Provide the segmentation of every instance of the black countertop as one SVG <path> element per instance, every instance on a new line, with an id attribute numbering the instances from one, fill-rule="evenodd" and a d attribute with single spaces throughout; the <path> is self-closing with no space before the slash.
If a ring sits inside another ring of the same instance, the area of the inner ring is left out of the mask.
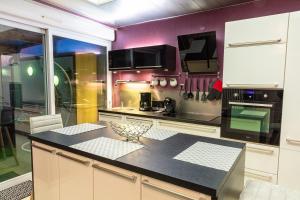
<path id="1" fill-rule="evenodd" d="M 164 113 L 159 112 L 145 111 L 141 111 L 133 109 L 100 109 L 97 111 L 101 112 L 108 113 L 134 116 L 139 117 L 151 118 L 155 119 L 168 120 L 172 121 L 190 123 L 204 125 L 215 126 L 220 127 L 221 125 L 221 117 L 219 116 L 213 116 L 197 114 L 181 113 L 174 116 L 165 116 Z"/>
<path id="2" fill-rule="evenodd" d="M 144 147 L 115 160 L 108 159 L 100 156 L 75 149 L 69 146 L 101 137 L 106 137 L 116 139 L 124 139 L 114 133 L 108 123 L 102 123 L 108 127 L 92 131 L 71 136 L 65 135 L 50 131 L 41 133 L 33 134 L 28 137 L 32 140 L 77 154 L 96 160 L 135 172 L 144 175 L 164 181 L 189 189 L 210 195 L 214 198 L 217 198 L 219 192 L 223 187 L 225 182 L 228 178 L 234 166 L 228 172 L 216 169 L 189 163 L 173 159 L 178 154 L 186 149 L 195 143 L 199 141 L 226 146 L 243 149 L 240 154 L 234 165 L 235 165 L 242 156 L 244 156 L 244 150 L 245 144 L 241 143 L 216 139 L 184 134 L 180 133 L 162 141 L 141 138 L 141 142 L 144 146 Z"/>

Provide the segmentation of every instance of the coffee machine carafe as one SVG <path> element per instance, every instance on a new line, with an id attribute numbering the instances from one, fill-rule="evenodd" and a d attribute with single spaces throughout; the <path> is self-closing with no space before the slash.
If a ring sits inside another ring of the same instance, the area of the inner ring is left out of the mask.
<path id="1" fill-rule="evenodd" d="M 151 109 L 151 94 L 150 92 L 146 92 L 144 93 L 140 93 L 140 106 L 139 110 L 142 111 L 150 111 Z"/>

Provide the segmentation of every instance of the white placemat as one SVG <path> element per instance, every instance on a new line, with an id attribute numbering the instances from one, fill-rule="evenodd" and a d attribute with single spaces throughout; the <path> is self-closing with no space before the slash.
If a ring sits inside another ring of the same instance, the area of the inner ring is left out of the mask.
<path id="1" fill-rule="evenodd" d="M 179 132 L 177 131 L 172 130 L 157 128 L 151 128 L 148 132 L 143 135 L 143 137 L 151 139 L 159 140 L 161 140 L 159 141 L 164 140 L 177 134 Z"/>
<path id="2" fill-rule="evenodd" d="M 81 143 L 73 145 L 71 147 L 79 150 L 94 154 L 103 157 L 108 158 L 114 160 L 119 158 L 143 147 L 144 146 L 139 144 L 127 142 L 104 137 L 101 137 L 96 139 L 91 140 Z"/>
<path id="3" fill-rule="evenodd" d="M 239 155 L 242 149 L 236 148 L 208 143 L 202 142 L 198 142 L 193 145 L 176 156 L 175 155 L 174 159 L 191 163 L 207 167 L 221 170 L 225 171 L 229 171 L 237 158 Z"/>
<path id="4" fill-rule="evenodd" d="M 66 135 L 74 135 L 82 133 L 87 132 L 98 129 L 103 128 L 107 127 L 106 126 L 94 124 L 88 123 L 84 123 L 82 124 L 76 125 L 63 128 L 51 130 L 54 132 Z"/>

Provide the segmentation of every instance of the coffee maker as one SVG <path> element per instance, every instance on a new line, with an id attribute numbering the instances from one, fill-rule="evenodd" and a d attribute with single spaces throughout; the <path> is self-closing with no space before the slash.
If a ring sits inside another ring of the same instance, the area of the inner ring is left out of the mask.
<path id="1" fill-rule="evenodd" d="M 145 93 L 140 93 L 140 106 L 139 110 L 142 111 L 150 111 L 151 109 L 151 93 L 149 92 L 143 92 Z"/>

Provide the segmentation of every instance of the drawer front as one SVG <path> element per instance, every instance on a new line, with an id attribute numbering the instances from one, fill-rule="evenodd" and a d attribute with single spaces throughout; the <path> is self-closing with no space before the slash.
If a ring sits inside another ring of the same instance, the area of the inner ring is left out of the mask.
<path id="1" fill-rule="evenodd" d="M 277 184 L 277 176 L 276 174 L 266 173 L 250 169 L 247 169 L 246 167 L 245 171 L 245 175 L 244 179 L 245 183 L 246 184 L 248 180 L 255 180 L 269 182 L 275 184 Z"/>
<path id="2" fill-rule="evenodd" d="M 207 195 L 203 194 L 190 190 L 164 182 L 151 178 L 144 176 L 142 176 L 142 200 L 152 200 L 156 199 L 171 200 L 211 200 L 211 197 Z"/>
<path id="3" fill-rule="evenodd" d="M 246 154 L 246 158 L 245 167 L 249 169 L 255 170 L 268 173 L 277 174 L 278 170 L 279 148 L 274 147 L 270 147 L 261 145 L 247 143 Z"/>
<path id="4" fill-rule="evenodd" d="M 225 47 L 229 47 L 231 45 L 250 44 L 274 42 L 278 41 L 282 43 L 285 43 L 287 39 L 288 25 L 289 19 L 289 15 L 287 12 L 286 14 L 282 14 L 263 17 L 249 19 L 230 22 L 226 23 L 225 34 Z"/>
<path id="5" fill-rule="evenodd" d="M 178 122 L 168 121 L 164 120 L 160 120 L 158 126 L 160 127 L 169 129 L 177 131 L 180 133 L 184 133 L 194 135 L 209 137 L 216 138 L 220 138 L 220 127 L 206 126 L 202 125 L 190 124 Z"/>
<path id="6" fill-rule="evenodd" d="M 122 115 L 114 114 L 103 113 L 99 113 L 99 120 L 101 121 L 112 122 L 110 121 L 115 122 L 122 122 Z"/>
<path id="7" fill-rule="evenodd" d="M 231 88 L 229 87 L 238 88 L 242 87 L 245 88 L 283 88 L 284 80 L 285 65 L 286 51 L 286 44 L 278 44 L 274 45 L 254 46 L 249 47 L 233 48 L 229 48 L 225 49 L 224 62 L 224 78 L 223 87 L 226 88 Z"/>

